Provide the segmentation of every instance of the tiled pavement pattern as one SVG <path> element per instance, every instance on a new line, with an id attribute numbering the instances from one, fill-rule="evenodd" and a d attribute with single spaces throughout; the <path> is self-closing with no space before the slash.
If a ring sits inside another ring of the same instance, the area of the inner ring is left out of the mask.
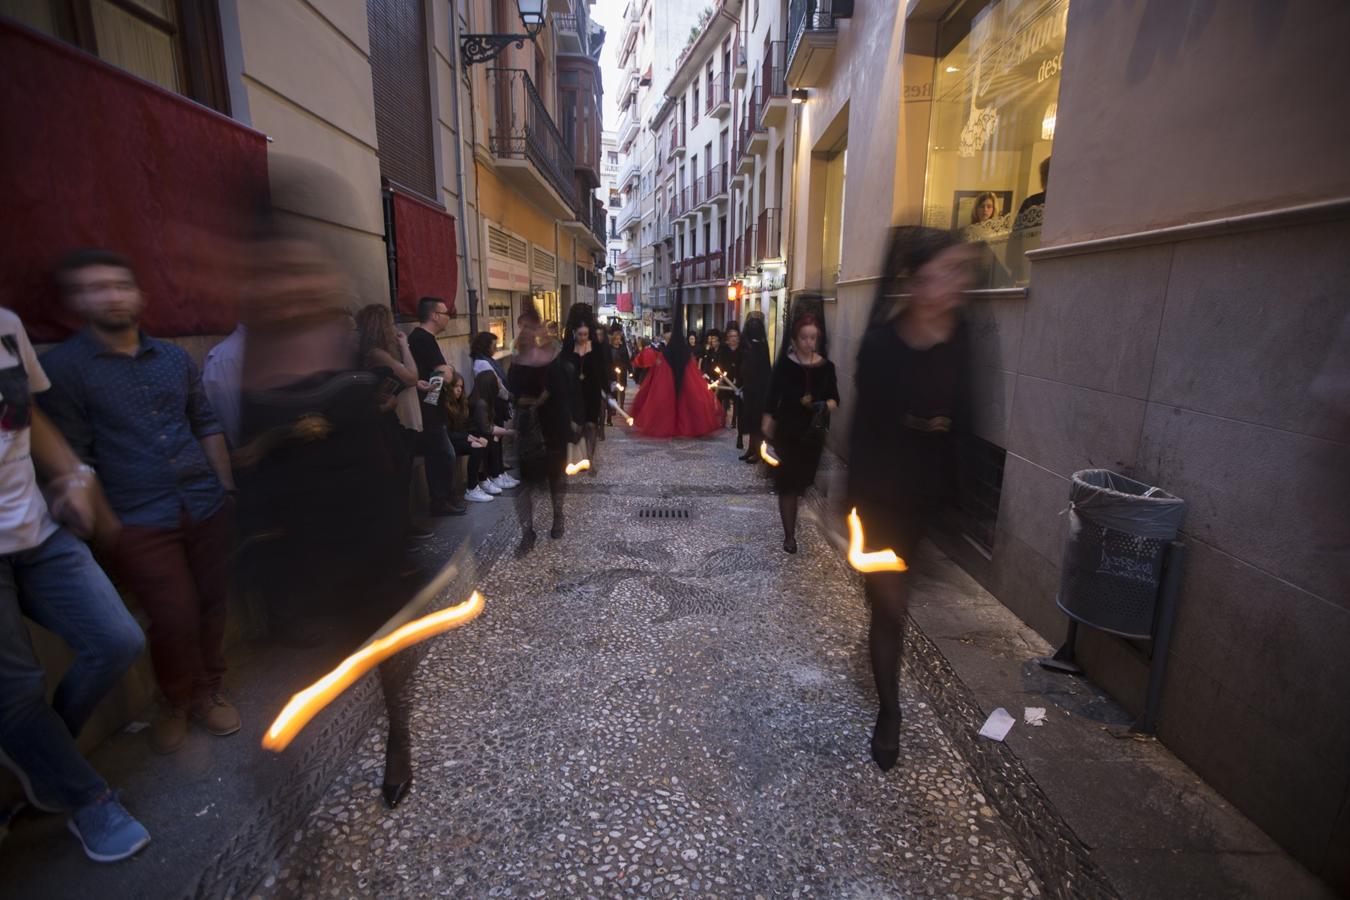
<path id="1" fill-rule="evenodd" d="M 866 616 L 860 582 L 805 518 L 799 556 L 783 555 L 775 504 L 757 468 L 738 464 L 730 439 L 653 443 L 612 428 L 598 455 L 598 475 L 572 478 L 566 538 L 547 539 L 547 503 L 539 506 L 540 543 L 523 561 L 506 555 L 481 577 L 487 608 L 479 620 L 430 646 L 417 676 L 413 791 L 396 811 L 385 810 L 378 797 L 384 738 L 369 734 L 264 881 L 264 896 L 673 896 L 982 897 L 1037 896 L 1042 892 L 1006 823 L 985 798 L 912 679 L 905 682 L 901 765 L 884 777 L 869 760 L 868 739 L 876 708 L 866 660 Z M 689 520 L 642 519 L 637 513 L 650 504 L 688 507 Z M 514 541 L 516 526 L 507 519 L 500 538 Z"/>

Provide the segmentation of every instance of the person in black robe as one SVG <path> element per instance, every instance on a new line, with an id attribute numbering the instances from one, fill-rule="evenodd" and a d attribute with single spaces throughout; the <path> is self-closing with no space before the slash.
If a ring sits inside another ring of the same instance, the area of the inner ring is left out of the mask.
<path id="1" fill-rule="evenodd" d="M 739 326 L 733 321 L 726 326 L 722 345 L 719 351 L 718 367 L 722 370 L 717 391 L 717 396 L 722 406 L 725 425 L 727 416 L 730 415 L 730 427 L 737 430 L 736 449 L 743 449 L 744 445 L 743 439 L 739 431 L 739 422 L 740 402 L 736 392 L 740 382 L 740 342 L 741 338 Z"/>
<path id="2" fill-rule="evenodd" d="M 838 406 L 839 396 L 834 364 L 826 357 L 823 322 L 814 311 L 794 316 L 785 347 L 773 369 L 761 427 L 781 463 L 772 471 L 784 533 L 783 551 L 794 555 L 798 548 L 795 534 L 799 499 L 814 482 L 828 432 L 830 415 Z"/>
<path id="3" fill-rule="evenodd" d="M 956 434 L 969 426 L 969 343 L 960 310 L 964 294 L 975 282 L 975 251 L 955 233 L 923 228 L 901 228 L 894 235 L 868 329 L 861 340 L 856 372 L 857 397 L 851 428 L 848 495 L 863 524 L 868 549 L 890 548 L 903 559 L 911 559 L 925 530 L 956 493 Z M 880 707 L 871 746 L 874 761 L 884 772 L 896 763 L 901 719 L 898 685 L 908 598 L 908 575 L 885 571 L 864 575 L 865 592 L 871 608 L 869 647 Z M 891 298 L 904 292 L 911 300 L 900 310 Z"/>
<path id="4" fill-rule="evenodd" d="M 609 334 L 610 360 L 616 388 L 614 397 L 621 410 L 626 408 L 626 398 L 629 376 L 632 369 L 630 352 L 621 327 L 616 323 L 611 326 Z M 607 407 L 607 423 L 612 425 L 614 412 L 613 407 Z"/>
<path id="5" fill-rule="evenodd" d="M 740 402 L 738 437 L 744 440 L 746 453 L 739 458 L 750 465 L 760 462 L 760 448 L 764 440 L 761 426 L 771 372 L 767 333 L 762 313 L 754 312 L 747 316 L 741 336 L 739 359 L 740 388 L 738 397 Z"/>
<path id="6" fill-rule="evenodd" d="M 567 335 L 562 346 L 562 356 L 574 373 L 574 408 L 578 413 L 585 445 L 585 458 L 592 462 L 588 474 L 594 476 L 597 470 L 596 448 L 608 390 L 613 378 L 607 362 L 607 346 L 592 339 L 597 330 L 588 304 L 576 304 L 569 315 Z"/>

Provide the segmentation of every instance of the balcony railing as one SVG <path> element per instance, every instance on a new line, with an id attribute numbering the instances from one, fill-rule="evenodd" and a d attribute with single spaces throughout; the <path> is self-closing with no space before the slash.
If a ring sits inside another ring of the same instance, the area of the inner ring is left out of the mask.
<path id="1" fill-rule="evenodd" d="M 761 212 L 756 228 L 757 232 L 756 254 L 753 261 L 757 263 L 764 260 L 778 258 L 781 254 L 781 229 L 782 211 L 778 208 L 767 208 Z"/>
<path id="2" fill-rule="evenodd" d="M 829 0 L 790 0 L 789 9 L 789 28 L 787 33 L 791 42 L 787 56 L 789 66 L 806 31 L 830 31 L 836 28 L 833 1 Z"/>
<path id="3" fill-rule="evenodd" d="M 721 280 L 725 278 L 724 259 L 724 251 L 720 250 L 707 255 L 707 276 L 709 280 Z"/>
<path id="4" fill-rule="evenodd" d="M 712 168 L 705 177 L 705 191 L 703 202 L 710 202 L 727 193 L 728 189 L 728 163 L 722 163 Z"/>
<path id="5" fill-rule="evenodd" d="M 669 156 L 673 157 L 679 153 L 683 152 L 685 148 L 686 133 L 682 123 L 677 121 L 671 125 L 670 133 Z"/>
<path id="6" fill-rule="evenodd" d="M 573 183 L 574 161 L 559 131 L 548 112 L 527 72 L 518 69 L 492 68 L 487 71 L 489 90 L 494 114 L 489 143 L 495 158 L 527 160 L 539 170 L 559 195 L 575 205 L 575 188 Z"/>
<path id="7" fill-rule="evenodd" d="M 593 234 L 602 246 L 608 243 L 608 214 L 606 206 L 602 203 L 597 203 L 592 206 L 591 229 Z"/>

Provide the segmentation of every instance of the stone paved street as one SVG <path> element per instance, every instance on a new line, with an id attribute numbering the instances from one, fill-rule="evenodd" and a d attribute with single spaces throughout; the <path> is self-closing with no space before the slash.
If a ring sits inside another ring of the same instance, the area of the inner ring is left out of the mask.
<path id="1" fill-rule="evenodd" d="M 654 896 L 1038 896 L 1041 891 L 1006 825 L 986 799 L 911 679 L 905 684 L 901 765 L 884 777 L 868 758 L 874 696 L 865 656 L 865 614 L 860 581 L 806 519 L 799 556 L 783 555 L 774 499 L 756 468 L 739 464 L 731 440 L 652 442 L 612 429 L 600 450 L 597 476 L 572 478 L 566 538 L 551 542 L 542 505 L 539 548 L 523 561 L 506 555 L 480 578 L 487 609 L 477 622 L 434 642 L 417 675 L 413 792 L 395 812 L 378 800 L 384 738 L 373 732 L 329 789 L 266 883 L 272 896 L 510 896 L 647 894 Z M 689 520 L 640 518 L 647 505 L 689 509 Z M 513 544 L 517 526 L 507 517 L 500 538 Z"/>

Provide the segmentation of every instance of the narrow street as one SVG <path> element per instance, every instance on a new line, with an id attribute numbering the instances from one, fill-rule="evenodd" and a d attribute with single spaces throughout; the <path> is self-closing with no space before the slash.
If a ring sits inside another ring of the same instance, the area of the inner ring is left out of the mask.
<path id="1" fill-rule="evenodd" d="M 774 499 L 758 468 L 739 464 L 730 438 L 657 443 L 610 428 L 593 475 L 571 479 L 565 539 L 541 542 L 523 561 L 507 555 L 480 579 L 488 606 L 476 623 L 436 640 L 418 670 L 413 791 L 397 810 L 387 811 L 378 797 L 384 738 L 373 731 L 318 805 L 265 884 L 270 896 L 509 896 L 649 894 L 655 896 L 1037 896 L 1041 892 L 1005 824 L 985 798 L 910 678 L 905 685 L 901 765 L 884 777 L 867 755 L 875 698 L 866 661 L 866 614 L 859 579 L 806 518 L 798 556 L 783 555 Z M 688 510 L 688 518 L 643 518 L 649 508 Z M 518 526 L 507 516 L 498 527 L 513 546 Z"/>

